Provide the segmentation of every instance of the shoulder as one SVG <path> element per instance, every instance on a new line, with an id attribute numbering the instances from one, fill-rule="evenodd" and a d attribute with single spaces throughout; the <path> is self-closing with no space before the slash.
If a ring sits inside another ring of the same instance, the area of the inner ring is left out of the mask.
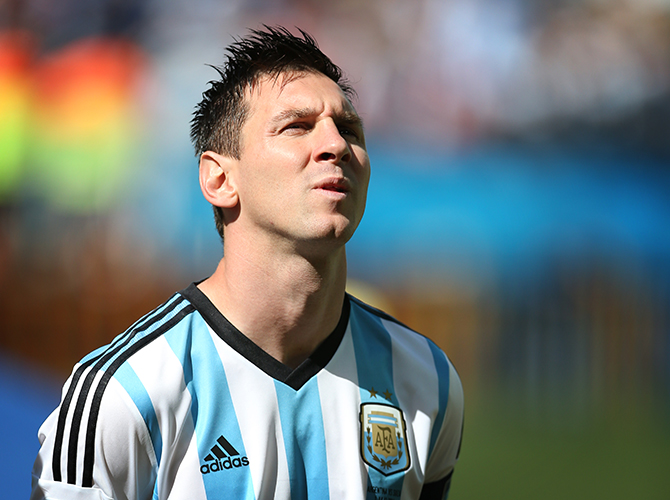
<path id="1" fill-rule="evenodd" d="M 180 292 L 175 294 L 162 304 L 139 319 L 121 334 L 116 337 L 108 344 L 90 353 L 82 359 L 78 365 L 81 368 L 91 368 L 107 372 L 112 372 L 139 351 L 148 347 L 156 340 L 166 335 L 170 330 L 179 326 L 195 309 L 181 292 Z"/>
<path id="2" fill-rule="evenodd" d="M 143 461 L 148 471 L 156 461 L 155 449 L 159 448 L 161 439 L 158 423 L 160 412 L 180 404 L 184 390 L 182 363 L 174 354 L 169 342 L 171 336 L 192 330 L 195 308 L 182 294 L 176 293 L 165 302 L 141 318 L 107 345 L 88 354 L 75 367 L 64 387 L 61 402 L 48 426 L 44 426 L 41 439 L 49 445 L 43 449 L 51 454 L 47 467 L 54 481 L 65 481 L 87 487 L 100 481 L 100 464 L 115 465 L 107 460 L 99 460 L 103 455 L 124 456 L 114 446 L 122 446 L 124 452 L 131 453 L 134 461 Z M 162 391 L 156 399 L 156 390 Z"/>
<path id="3" fill-rule="evenodd" d="M 100 413 L 100 407 L 104 400 L 118 397 L 122 391 L 124 403 L 134 406 L 144 418 L 152 410 L 152 391 L 159 387 L 164 391 L 177 388 L 175 399 L 179 397 L 179 388 L 183 383 L 183 371 L 181 361 L 177 359 L 170 344 L 171 337 L 180 335 L 193 329 L 194 307 L 182 294 L 176 293 L 165 302 L 138 320 L 109 344 L 85 356 L 75 367 L 67 383 L 60 408 L 61 421 L 75 420 L 85 407 L 88 413 L 88 425 L 95 425 Z"/>
<path id="4" fill-rule="evenodd" d="M 450 373 L 456 374 L 451 362 L 445 353 L 433 340 L 410 327 L 386 312 L 370 305 L 353 296 L 349 295 L 351 306 L 350 321 L 353 329 L 360 335 L 367 336 L 378 336 L 387 340 L 392 348 L 394 358 L 400 361 L 406 358 L 418 358 L 427 362 L 427 367 L 437 369 L 440 374 L 449 378 Z"/>
<path id="5" fill-rule="evenodd" d="M 370 317 L 381 325 L 386 330 L 388 334 L 395 336 L 404 336 L 421 338 L 426 341 L 434 344 L 434 342 L 430 339 L 383 310 L 366 303 L 350 294 L 348 294 L 351 304 L 351 309 L 357 314 Z"/>
<path id="6" fill-rule="evenodd" d="M 80 388 L 85 391 L 91 385 L 95 385 L 97 391 L 103 391 L 111 377 L 115 378 L 125 386 L 124 381 L 137 366 L 158 370 L 165 361 L 167 349 L 170 339 L 176 333 L 192 329 L 191 317 L 196 310 L 192 304 L 180 293 L 176 293 L 165 302 L 138 320 L 109 344 L 85 356 L 75 368 L 71 377 L 71 384 L 76 385 L 81 377 L 89 381 Z M 101 379 L 94 384 L 96 378 Z"/>
<path id="7" fill-rule="evenodd" d="M 364 365 L 374 366 L 376 370 L 384 366 L 391 370 L 395 381 L 411 388 L 414 394 L 425 394 L 429 401 L 439 402 L 442 414 L 448 405 L 453 408 L 462 407 L 463 392 L 461 380 L 450 358 L 433 340 L 411 328 L 386 312 L 371 306 L 356 298 L 350 296 L 351 306 L 350 325 L 355 348 L 358 352 L 357 356 Z"/>
<path id="8" fill-rule="evenodd" d="M 414 435 L 423 435 L 426 439 L 421 453 L 430 458 L 427 464 L 426 479 L 432 481 L 446 477 L 456 461 L 462 428 L 463 410 L 463 393 L 461 381 L 451 361 L 440 347 L 429 338 L 417 332 L 394 317 L 351 296 L 350 327 L 358 366 L 359 382 L 371 396 L 365 404 L 379 403 L 379 395 L 383 397 L 382 404 L 398 407 L 406 416 L 419 414 L 429 416 L 427 420 L 408 419 L 408 425 Z M 376 391 L 383 386 L 384 393 Z"/>
<path id="9" fill-rule="evenodd" d="M 354 322 L 358 321 L 365 324 L 370 328 L 373 324 L 377 324 L 379 328 L 386 330 L 386 334 L 398 335 L 419 336 L 428 339 L 394 317 L 386 312 L 367 303 L 347 293 L 351 306 L 350 319 Z M 388 326 L 392 326 L 391 330 Z"/>

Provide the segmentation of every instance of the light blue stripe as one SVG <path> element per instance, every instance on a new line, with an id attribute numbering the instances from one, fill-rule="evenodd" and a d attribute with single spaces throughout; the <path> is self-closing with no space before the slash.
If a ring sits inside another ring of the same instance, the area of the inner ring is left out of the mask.
<path id="1" fill-rule="evenodd" d="M 446 357 L 442 351 L 432 342 L 428 341 L 433 357 L 438 380 L 439 408 L 431 433 L 431 437 L 429 449 L 429 456 L 431 455 L 444 421 L 449 395 L 450 375 L 450 367 Z"/>
<path id="2" fill-rule="evenodd" d="M 148 429 L 158 464 L 160 464 L 162 452 L 162 438 L 160 429 L 154 407 L 149 395 L 136 373 L 128 363 L 123 363 L 115 373 L 114 376 L 124 388 L 134 402 L 144 421 Z"/>
<path id="3" fill-rule="evenodd" d="M 81 359 L 80 363 L 84 363 L 88 361 L 93 358 L 95 358 L 102 354 L 105 351 L 110 348 L 111 345 L 116 342 L 119 337 L 125 336 L 125 331 L 123 335 L 118 336 L 113 340 L 111 344 L 104 345 L 100 347 L 89 353 Z"/>
<path id="4" fill-rule="evenodd" d="M 358 379 L 362 403 L 373 402 L 390 404 L 398 406 L 393 383 L 393 373 L 392 346 L 390 336 L 382 324 L 379 318 L 355 306 L 355 302 L 353 300 L 350 316 L 350 321 L 358 374 Z M 386 399 L 383 394 L 387 391 L 391 394 L 391 399 Z M 377 395 L 370 395 L 374 389 Z"/>
<path id="5" fill-rule="evenodd" d="M 316 499 L 329 500 L 329 488 L 324 427 L 317 378 L 313 377 L 298 392 L 280 382 L 275 382 L 280 418 L 288 465 L 291 490 L 291 500 Z"/>
<path id="6" fill-rule="evenodd" d="M 184 380 L 192 398 L 191 411 L 194 423 L 201 466 L 204 462 L 203 458 L 208 455 L 220 436 L 224 436 L 240 454 L 240 458 L 246 455 L 238 420 L 233 404 L 224 369 L 205 322 L 198 314 L 193 314 L 164 335 L 166 339 L 180 361 L 184 371 Z M 248 466 L 241 466 L 203 474 L 203 480 L 208 498 L 255 499 L 251 475 Z"/>
<path id="7" fill-rule="evenodd" d="M 393 381 L 393 368 L 392 345 L 391 337 L 383 325 L 380 318 L 357 306 L 356 302 L 352 300 L 350 318 L 350 323 L 358 373 L 358 382 L 360 390 L 361 403 L 375 403 L 390 404 L 399 408 L 399 403 L 396 396 Z M 376 499 L 372 486 L 402 490 L 404 478 L 404 473 L 393 474 L 387 477 L 370 466 L 368 472 L 368 486 L 367 499 Z M 390 399 L 385 398 L 384 393 L 391 394 Z"/>
<path id="8" fill-rule="evenodd" d="M 394 419 L 390 418 L 386 418 L 378 416 L 373 416 L 371 415 L 368 419 L 370 423 L 380 423 L 395 427 L 397 427 L 397 421 Z"/>

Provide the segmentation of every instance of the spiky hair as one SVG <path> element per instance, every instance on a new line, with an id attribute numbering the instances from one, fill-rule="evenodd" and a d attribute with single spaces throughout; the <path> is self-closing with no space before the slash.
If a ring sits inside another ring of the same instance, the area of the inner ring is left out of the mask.
<path id="1" fill-rule="evenodd" d="M 247 38 L 237 39 L 227 48 L 228 56 L 224 66 L 211 66 L 218 72 L 220 79 L 209 82 L 210 88 L 203 93 L 203 99 L 196 107 L 191 124 L 191 138 L 197 156 L 208 150 L 240 159 L 240 132 L 248 114 L 248 105 L 245 99 L 245 92 L 256 85 L 261 77 L 278 77 L 285 74 L 298 74 L 308 72 L 321 73 L 335 82 L 349 98 L 353 97 L 354 91 L 343 76 L 341 69 L 332 62 L 319 48 L 314 38 L 299 28 L 300 36 L 296 36 L 283 27 L 270 27 L 263 24 L 264 30 L 251 30 Z"/>

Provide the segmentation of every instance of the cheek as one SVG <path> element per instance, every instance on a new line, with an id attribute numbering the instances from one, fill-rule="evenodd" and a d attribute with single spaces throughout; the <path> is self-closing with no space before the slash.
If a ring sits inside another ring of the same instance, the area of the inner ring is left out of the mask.
<path id="1" fill-rule="evenodd" d="M 310 160 L 310 153 L 308 148 L 303 144 L 298 144 L 297 141 L 290 142 L 278 139 L 268 141 L 255 151 L 254 161 L 258 164 L 261 170 L 265 172 L 265 175 L 278 177 L 291 175 L 301 171 Z"/>
<path id="2" fill-rule="evenodd" d="M 355 153 L 355 155 L 358 161 L 360 173 L 359 174 L 362 183 L 363 183 L 367 186 L 370 176 L 371 169 L 370 162 L 368 155 L 366 151 L 362 149 L 358 149 Z"/>

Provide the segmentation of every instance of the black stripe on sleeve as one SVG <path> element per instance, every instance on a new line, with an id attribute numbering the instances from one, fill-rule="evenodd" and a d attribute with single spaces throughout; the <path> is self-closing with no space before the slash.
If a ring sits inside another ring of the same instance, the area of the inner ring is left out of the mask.
<path id="1" fill-rule="evenodd" d="M 58 482 L 62 481 L 61 462 L 61 458 L 66 420 L 78 382 L 86 369 L 102 357 L 106 352 L 125 340 L 128 336 L 132 336 L 136 327 L 150 316 L 156 312 L 154 311 L 148 313 L 137 321 L 129 328 L 127 329 L 125 334 L 118 337 L 109 345 L 108 349 L 92 357 L 81 364 L 75 371 L 71 378 L 71 382 L 67 392 L 61 403 L 60 407 L 52 459 L 52 472 L 54 480 Z"/>
<path id="2" fill-rule="evenodd" d="M 195 308 L 189 304 L 180 311 L 172 318 L 152 333 L 139 340 L 127 349 L 120 355 L 116 358 L 104 373 L 97 387 L 93 397 L 89 416 L 85 442 L 84 465 L 82 487 L 93 487 L 93 473 L 95 450 L 95 437 L 98 417 L 102 398 L 106 387 L 114 374 L 123 363 L 135 353 L 171 329 L 185 317 L 194 312 Z"/>
<path id="3" fill-rule="evenodd" d="M 68 447 L 67 480 L 69 484 L 76 484 L 76 473 L 78 449 L 77 445 L 86 401 L 90 390 L 98 371 L 121 351 L 126 348 L 137 334 L 149 328 L 161 320 L 175 308 L 180 303 L 184 300 L 183 297 L 179 297 L 173 304 L 135 329 L 126 339 L 113 349 L 108 349 L 104 355 L 95 364 L 89 372 L 84 380 L 77 403 L 74 410 L 70 437 Z"/>
<path id="4" fill-rule="evenodd" d="M 70 385 L 60 407 L 56 433 L 52 461 L 52 470 L 54 481 L 60 482 L 62 479 L 61 469 L 60 465 L 66 418 L 78 382 L 86 368 L 95 362 L 101 356 L 95 356 L 79 366 L 72 377 Z"/>
<path id="5" fill-rule="evenodd" d="M 127 330 L 127 335 L 122 335 L 103 352 L 85 362 L 76 370 L 69 388 L 60 408 L 52 461 L 53 475 L 55 481 L 63 481 L 60 464 L 63 451 L 63 443 L 67 416 L 75 394 L 77 383 L 87 368 L 94 364 L 85 379 L 80 390 L 73 416 L 68 447 L 67 477 L 68 483 L 75 484 L 76 476 L 77 443 L 83 411 L 88 393 L 98 370 L 135 337 L 140 332 L 145 330 L 171 312 L 183 299 L 180 295 L 176 300 L 157 315 L 153 315 L 155 310 L 146 315 L 133 326 Z"/>

